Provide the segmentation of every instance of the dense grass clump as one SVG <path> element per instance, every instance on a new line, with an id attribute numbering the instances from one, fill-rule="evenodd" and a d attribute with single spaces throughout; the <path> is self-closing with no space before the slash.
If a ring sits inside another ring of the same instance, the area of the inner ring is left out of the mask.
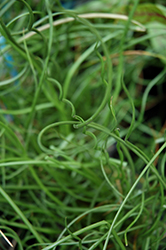
<path id="1" fill-rule="evenodd" d="M 105 249 L 165 249 L 166 219 L 166 202 L 165 191 L 166 187 L 165 164 L 166 158 L 165 125 L 165 97 L 166 55 L 165 51 L 166 21 L 164 4 L 160 5 L 138 1 L 107 1 L 92 1 L 81 4 L 65 5 L 65 1 L 15 1 L 7 1 L 0 2 L 0 46 L 1 50 L 0 59 L 1 63 L 0 72 L 0 130 L 1 142 L 0 175 L 1 179 L 0 192 L 0 249 L 41 249 L 46 250 Z"/>

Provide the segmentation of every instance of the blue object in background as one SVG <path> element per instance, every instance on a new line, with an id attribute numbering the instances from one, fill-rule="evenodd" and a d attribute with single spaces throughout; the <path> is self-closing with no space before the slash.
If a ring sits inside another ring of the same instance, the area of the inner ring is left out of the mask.
<path id="1" fill-rule="evenodd" d="M 17 71 L 13 65 L 14 65 L 14 61 L 12 56 L 8 53 L 4 53 L 2 59 L 3 60 L 0 67 L 0 73 L 3 70 L 2 65 L 3 67 L 3 63 L 6 67 L 6 71 L 9 72 L 9 73 L 11 77 L 12 78 L 16 76 L 17 76 L 18 72 Z M 0 50 L 5 48 L 6 46 L 6 41 L 4 37 L 2 36 L 0 36 Z M 13 116 L 11 115 L 4 115 L 5 118 L 9 123 L 13 121 Z M 16 85 L 18 84 L 18 80 L 17 80 L 13 83 Z M 5 107 L 6 107 L 7 104 L 3 104 L 0 106 Z M 4 61 L 3 59 L 4 57 Z"/>
<path id="2" fill-rule="evenodd" d="M 16 69 L 13 67 L 14 61 L 12 57 L 9 53 L 5 53 L 3 56 L 5 60 L 4 59 L 5 63 L 5 66 L 6 64 L 7 70 L 8 70 L 11 77 L 15 77 L 18 73 Z M 0 50 L 5 48 L 6 46 L 6 41 L 4 37 L 2 36 L 0 36 Z M 16 81 L 15 84 L 18 84 L 18 81 Z"/>
<path id="3" fill-rule="evenodd" d="M 61 1 L 62 6 L 67 9 L 73 9 L 75 7 L 76 3 L 76 1 Z"/>
<path id="4" fill-rule="evenodd" d="M 63 0 L 61 2 L 61 3 L 64 8 L 69 9 L 74 9 L 76 6 L 81 5 L 89 1 L 87 0 L 65 0 L 67 1 Z"/>

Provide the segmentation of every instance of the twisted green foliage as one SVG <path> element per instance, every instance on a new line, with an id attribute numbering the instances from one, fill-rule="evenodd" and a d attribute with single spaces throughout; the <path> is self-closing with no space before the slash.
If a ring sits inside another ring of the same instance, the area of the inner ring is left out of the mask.
<path id="1" fill-rule="evenodd" d="M 0 221 L 1 229 L 10 239 L 16 249 L 39 249 L 50 250 L 59 247 L 63 250 L 72 249 L 122 249 L 146 246 L 146 249 L 156 249 L 165 245 L 162 240 L 165 234 L 165 195 L 164 191 L 166 187 L 165 168 L 166 155 L 164 153 L 166 146 L 163 122 L 160 115 L 148 117 L 148 111 L 158 104 L 159 100 L 163 98 L 165 67 L 162 54 L 150 53 L 154 49 L 151 44 L 151 40 L 156 34 L 144 34 L 146 27 L 132 19 L 139 1 L 135 1 L 129 16 L 106 13 L 102 9 L 101 13 L 87 13 L 89 3 L 79 8 L 75 11 L 62 8 L 59 0 L 55 6 L 51 1 L 43 1 L 36 7 L 31 1 L 27 3 L 22 0 L 7 2 L 1 11 L 0 32 L 6 38 L 7 46 L 1 50 L 2 60 L 5 53 L 11 53 L 14 59 L 13 67 L 17 67 L 18 75 L 9 80 L 10 70 L 6 67 L 1 75 L 0 84 L 1 89 L 0 130 L 1 139 L 0 148 L 1 152 L 0 167 L 1 182 L 0 191 L 1 214 Z M 156 63 L 156 59 L 158 65 L 162 68 L 153 79 L 146 79 L 144 75 L 146 67 Z M 14 7 L 14 17 L 10 21 L 4 14 L 10 10 Z M 144 46 L 146 51 L 136 50 L 136 46 Z M 152 91 L 154 87 L 157 95 L 153 95 Z M 14 86 L 15 80 L 19 81 L 18 85 Z"/>

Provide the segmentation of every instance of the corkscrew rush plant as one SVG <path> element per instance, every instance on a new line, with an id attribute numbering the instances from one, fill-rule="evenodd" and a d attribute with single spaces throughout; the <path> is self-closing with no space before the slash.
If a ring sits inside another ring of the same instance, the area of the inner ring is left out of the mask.
<path id="1" fill-rule="evenodd" d="M 165 27 L 164 15 L 166 7 L 149 3 L 142 6 L 141 1 L 113 1 L 92 1 L 76 6 L 75 10 L 64 9 L 59 1 L 42 0 L 37 4 L 32 1 L 3 1 L 0 5 L 0 32 L 5 40 L 5 46 L 1 47 L 0 58 L 2 65 L 0 77 L 0 134 L 1 138 L 0 147 L 1 154 L 0 163 L 0 224 L 1 228 L 0 249 L 40 249 L 47 250 L 60 249 L 64 250 L 73 249 L 89 250 L 98 249 L 163 249 L 166 231 L 165 226 L 166 215 L 165 210 L 166 205 L 165 191 L 166 187 L 165 166 L 166 157 L 165 126 L 165 113 L 163 109 L 165 102 L 166 55 L 164 51 Z M 12 55 L 12 65 L 17 75 L 12 76 L 6 62 L 6 55 Z M 5 115 L 11 115 L 13 120 L 7 120 Z M 161 50 L 155 45 L 160 42 Z M 17 86 L 13 83 L 17 80 Z"/>

